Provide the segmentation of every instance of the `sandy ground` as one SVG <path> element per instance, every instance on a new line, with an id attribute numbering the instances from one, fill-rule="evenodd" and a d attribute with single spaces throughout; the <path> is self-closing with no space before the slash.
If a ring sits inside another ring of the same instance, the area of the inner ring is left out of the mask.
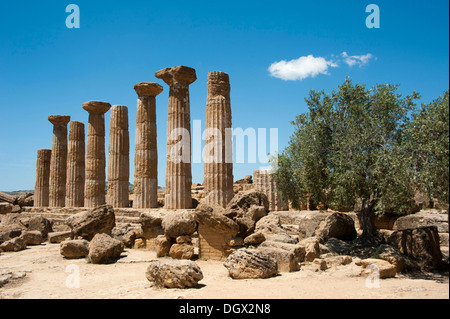
<path id="1" fill-rule="evenodd" d="M 246 280 L 234 280 L 229 277 L 226 269 L 221 262 L 197 260 L 197 262 L 203 272 L 204 278 L 197 289 L 157 289 L 144 277 L 149 260 L 156 259 L 155 252 L 146 250 L 126 249 L 117 263 L 105 265 L 88 264 L 86 259 L 66 260 L 59 253 L 59 244 L 44 244 L 40 246 L 29 247 L 23 251 L 12 253 L 0 253 L 0 275 L 9 272 L 21 278 L 11 280 L 0 289 L 0 299 L 177 299 L 326 299 L 365 298 L 386 299 L 409 298 L 449 298 L 449 282 L 448 275 L 434 275 L 413 277 L 399 276 L 395 278 L 380 280 L 380 288 L 367 288 L 365 278 L 358 276 L 361 268 L 353 264 L 319 272 L 307 270 L 284 274 L 268 279 Z M 77 284 L 73 279 L 79 271 L 79 287 L 72 287 Z"/>

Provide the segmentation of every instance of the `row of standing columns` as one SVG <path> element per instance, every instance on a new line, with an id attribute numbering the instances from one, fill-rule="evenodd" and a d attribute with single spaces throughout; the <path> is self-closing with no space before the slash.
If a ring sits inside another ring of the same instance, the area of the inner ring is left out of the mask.
<path id="1" fill-rule="evenodd" d="M 83 107 L 89 114 L 87 139 L 85 144 L 84 123 L 70 120 L 70 116 L 53 115 L 48 118 L 53 125 L 52 150 L 43 149 L 38 150 L 36 167 L 35 198 L 35 207 L 95 207 L 107 203 L 115 207 L 128 207 L 129 153 L 128 110 L 126 106 L 116 105 L 112 107 L 109 103 L 97 101 L 83 102 Z M 162 80 L 170 86 L 167 127 L 167 155 L 165 207 L 169 209 L 187 209 L 192 207 L 191 187 L 192 183 L 191 162 L 189 85 L 197 80 L 195 69 L 183 66 L 164 69 L 155 73 L 156 77 Z M 138 96 L 137 106 L 135 150 L 134 193 L 133 208 L 158 208 L 157 193 L 158 185 L 157 170 L 156 96 L 163 92 L 163 87 L 156 83 L 139 83 L 133 86 Z M 225 148 L 226 129 L 231 127 L 230 87 L 228 74 L 221 72 L 210 72 L 208 76 L 208 98 L 206 116 L 206 128 L 217 128 L 222 134 L 222 144 Z M 205 164 L 205 189 L 213 195 L 207 198 L 210 204 L 225 206 L 233 196 L 233 182 L 232 163 L 225 158 L 225 149 L 223 149 L 221 161 Z M 176 154 L 182 158 L 188 157 L 189 161 L 178 161 L 170 156 L 173 147 L 180 139 L 177 129 L 188 133 L 189 139 L 188 146 L 181 150 L 187 154 Z M 105 145 L 105 123 L 104 114 L 111 109 L 111 113 L 108 158 L 108 190 L 105 190 L 105 170 L 106 166 Z M 69 138 L 67 143 L 67 126 L 70 121 Z"/>

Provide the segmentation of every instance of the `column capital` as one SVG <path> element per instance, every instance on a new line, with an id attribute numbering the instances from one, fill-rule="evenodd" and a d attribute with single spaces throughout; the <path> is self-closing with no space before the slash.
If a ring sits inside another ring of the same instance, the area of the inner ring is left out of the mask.
<path id="1" fill-rule="evenodd" d="M 173 67 L 163 69 L 155 73 L 155 77 L 161 79 L 170 86 L 177 84 L 189 85 L 196 81 L 197 78 L 195 69 L 189 67 L 183 66 L 179 66 Z"/>
<path id="2" fill-rule="evenodd" d="M 82 104 L 83 109 L 90 113 L 91 114 L 103 114 L 107 112 L 111 107 L 111 105 L 109 103 L 100 101 L 89 101 Z"/>
<path id="3" fill-rule="evenodd" d="M 69 122 L 71 117 L 70 116 L 60 115 L 49 115 L 48 118 L 49 122 L 53 124 L 54 125 L 67 125 Z"/>
<path id="4" fill-rule="evenodd" d="M 152 96 L 156 97 L 158 95 L 163 91 L 163 87 L 160 84 L 151 82 L 142 82 L 134 85 L 134 89 L 138 95 L 139 97 L 146 96 Z"/>

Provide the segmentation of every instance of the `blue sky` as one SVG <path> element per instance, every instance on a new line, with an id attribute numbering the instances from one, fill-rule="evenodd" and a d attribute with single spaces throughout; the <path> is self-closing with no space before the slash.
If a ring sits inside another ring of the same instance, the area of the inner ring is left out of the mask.
<path id="1" fill-rule="evenodd" d="M 9 191 L 34 188 L 35 165 L 37 148 L 51 148 L 52 128 L 46 117 L 51 114 L 71 115 L 72 119 L 87 123 L 88 114 L 80 107 L 84 101 L 99 100 L 128 106 L 130 126 L 130 176 L 133 180 L 134 138 L 137 97 L 132 85 L 139 82 L 159 82 L 165 90 L 157 99 L 158 150 L 159 154 L 159 184 L 164 185 L 166 149 L 166 131 L 168 86 L 154 77 L 154 72 L 169 66 L 186 65 L 196 69 L 198 80 L 190 86 L 191 120 L 204 120 L 206 105 L 206 78 L 209 71 L 224 71 L 230 74 L 233 127 L 250 128 L 278 128 L 278 142 L 280 151 L 286 146 L 294 128 L 288 122 L 307 110 L 304 100 L 310 89 L 331 91 L 343 82 L 347 75 L 354 81 L 372 86 L 378 83 L 400 84 L 400 93 L 406 95 L 415 90 L 422 95 L 421 103 L 428 103 L 449 88 L 449 4 L 447 0 L 411 1 L 231 1 L 90 1 L 83 0 L 12 1 L 0 0 L 0 191 Z M 68 29 L 65 24 L 66 16 L 65 7 L 73 2 L 80 7 L 80 29 Z M 380 9 L 380 29 L 366 28 L 366 5 L 376 3 Z M 261 163 L 234 165 L 235 180 L 251 174 Z M 203 183 L 203 164 L 193 164 L 193 182 Z M 268 68 L 279 61 L 285 61 L 279 77 L 272 76 Z M 300 80 L 286 79 L 286 67 L 293 72 L 304 71 Z M 354 66 L 347 64 L 345 57 L 353 57 Z M 106 124 L 108 129 L 110 119 L 107 113 Z"/>

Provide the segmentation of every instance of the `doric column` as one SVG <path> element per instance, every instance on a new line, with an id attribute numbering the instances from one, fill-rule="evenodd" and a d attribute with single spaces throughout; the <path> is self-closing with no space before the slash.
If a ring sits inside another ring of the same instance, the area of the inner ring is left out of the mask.
<path id="1" fill-rule="evenodd" d="M 66 203 L 66 207 L 84 207 L 84 198 L 85 176 L 85 126 L 82 122 L 76 121 L 71 121 L 69 127 L 68 149 L 67 168 Z"/>
<path id="2" fill-rule="evenodd" d="M 120 105 L 114 105 L 111 109 L 109 146 L 108 167 L 107 204 L 118 208 L 129 207 L 129 141 L 128 118 L 128 110 L 126 106 Z"/>
<path id="3" fill-rule="evenodd" d="M 208 74 L 207 89 L 207 99 L 205 129 L 205 153 L 204 176 L 204 184 L 206 195 L 205 202 L 211 205 L 217 205 L 225 207 L 234 196 L 233 187 L 233 172 L 231 140 L 231 134 L 226 135 L 226 129 L 230 129 L 232 120 L 230 101 L 230 84 L 228 74 L 223 72 L 211 72 Z"/>
<path id="4" fill-rule="evenodd" d="M 162 92 L 163 88 L 160 84 L 154 83 L 139 83 L 133 86 L 138 96 L 137 105 L 135 143 L 135 160 L 134 183 L 134 189 L 133 208 L 158 208 L 158 202 L 157 197 L 158 181 L 157 175 L 158 173 L 157 133 L 156 116 L 156 96 Z"/>
<path id="5" fill-rule="evenodd" d="M 34 207 L 48 207 L 49 203 L 49 183 L 50 171 L 51 153 L 51 149 L 40 149 L 37 151 L 36 172 L 35 180 L 34 199 Z"/>
<path id="6" fill-rule="evenodd" d="M 273 179 L 270 168 L 265 170 L 255 170 L 254 172 L 253 179 L 254 189 L 263 192 L 268 197 L 269 203 L 269 211 L 280 211 L 289 209 L 287 204 L 281 200 L 281 196 L 277 193 L 276 183 Z"/>
<path id="7" fill-rule="evenodd" d="M 65 207 L 66 178 L 67 154 L 67 125 L 70 120 L 70 116 L 55 115 L 51 115 L 47 118 L 53 125 L 53 132 L 52 147 L 50 167 L 49 192 L 49 207 Z"/>
<path id="8" fill-rule="evenodd" d="M 191 163 L 190 112 L 189 85 L 197 80 L 195 69 L 183 66 L 178 66 L 161 70 L 155 73 L 156 77 L 163 80 L 170 88 L 167 127 L 167 157 L 165 207 L 168 209 L 186 209 L 192 207 L 191 184 L 192 186 Z"/>
<path id="9" fill-rule="evenodd" d="M 83 102 L 83 109 L 89 112 L 88 131 L 86 150 L 86 165 L 85 188 L 85 207 L 96 207 L 105 204 L 106 200 L 105 191 L 106 193 L 105 186 L 106 175 L 105 171 L 106 167 L 105 150 L 105 125 L 104 114 L 112 107 L 109 103 L 97 101 Z"/>

